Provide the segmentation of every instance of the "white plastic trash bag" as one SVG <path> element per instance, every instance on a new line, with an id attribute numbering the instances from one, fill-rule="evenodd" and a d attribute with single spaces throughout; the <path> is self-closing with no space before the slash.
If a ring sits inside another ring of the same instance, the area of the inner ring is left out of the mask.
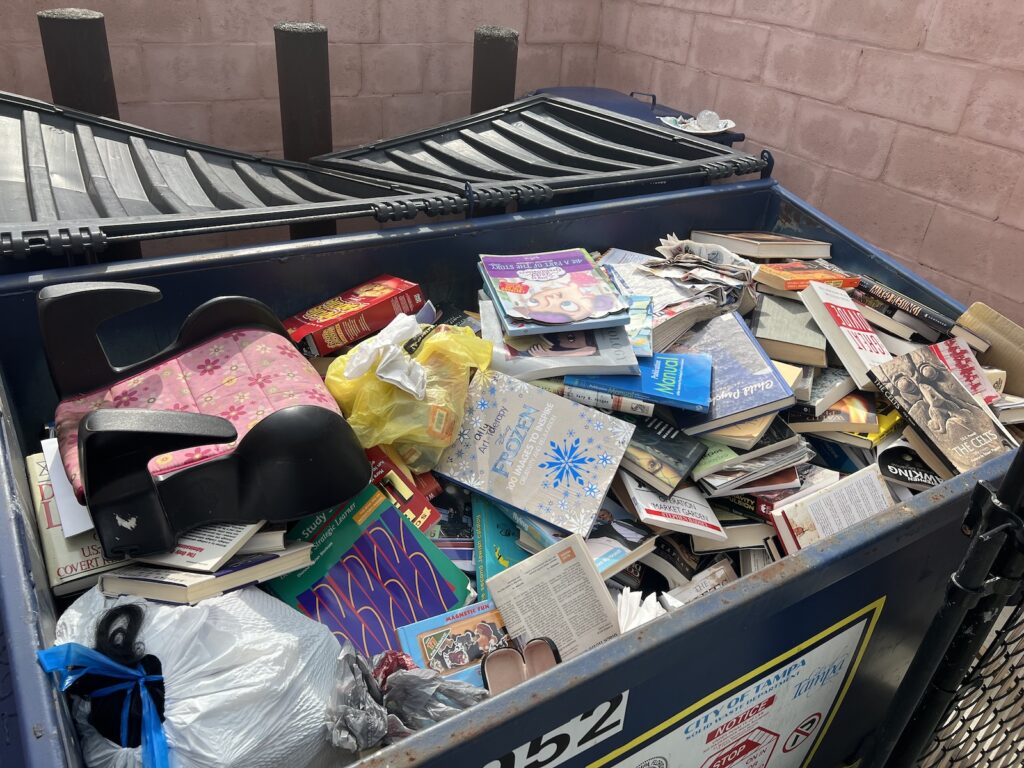
<path id="1" fill-rule="evenodd" d="M 129 602 L 143 604 L 145 615 L 138 640 L 161 661 L 165 690 L 163 729 L 170 748 L 170 768 L 313 768 L 333 764 L 332 749 L 326 735 L 326 711 L 332 695 L 339 644 L 328 629 L 253 586 L 190 606 L 168 605 L 127 597 L 109 598 L 93 587 L 71 605 L 58 622 L 55 642 L 94 646 L 97 621 L 108 609 Z M 88 723 L 89 702 L 75 697 L 72 709 L 79 731 L 86 764 L 92 768 L 142 768 L 141 748 L 128 749 L 106 739 Z"/>

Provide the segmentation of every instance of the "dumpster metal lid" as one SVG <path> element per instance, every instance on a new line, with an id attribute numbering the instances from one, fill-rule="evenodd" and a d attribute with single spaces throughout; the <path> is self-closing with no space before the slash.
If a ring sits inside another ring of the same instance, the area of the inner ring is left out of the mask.
<path id="1" fill-rule="evenodd" d="M 439 193 L 435 188 L 244 154 L 180 139 L 115 120 L 59 107 L 45 102 L 0 92 L 0 261 L 0 271 L 10 271 L 13 261 L 44 253 L 67 257 L 103 250 L 108 241 L 125 241 L 326 219 L 373 216 L 379 220 L 410 218 L 420 211 L 435 213 L 461 212 L 466 206 L 461 197 Z"/>
<path id="2" fill-rule="evenodd" d="M 647 183 L 694 183 L 695 179 L 714 179 L 759 172 L 767 166 L 767 161 L 718 144 L 586 104 L 546 94 L 537 94 L 496 108 L 401 137 L 379 141 L 312 159 L 315 164 L 393 181 L 433 186 L 454 193 L 465 192 L 473 204 L 487 204 L 488 197 L 475 194 L 477 185 L 487 185 L 521 201 L 605 189 L 616 190 L 616 195 Z"/>

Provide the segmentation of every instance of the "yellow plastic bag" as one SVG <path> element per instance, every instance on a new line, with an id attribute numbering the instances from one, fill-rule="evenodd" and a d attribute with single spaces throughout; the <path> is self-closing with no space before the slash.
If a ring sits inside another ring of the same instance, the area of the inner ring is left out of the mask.
<path id="1" fill-rule="evenodd" d="M 354 350 L 334 361 L 329 367 L 325 381 L 364 448 L 391 444 L 415 474 L 433 469 L 445 448 L 454 442 L 465 411 L 465 402 L 472 369 L 488 369 L 491 360 L 492 343 L 478 338 L 470 329 L 440 325 L 424 340 L 412 358 L 423 367 L 426 374 L 425 397 L 421 400 L 376 376 L 376 362 L 365 374 L 350 380 L 344 374 L 348 361 Z"/>

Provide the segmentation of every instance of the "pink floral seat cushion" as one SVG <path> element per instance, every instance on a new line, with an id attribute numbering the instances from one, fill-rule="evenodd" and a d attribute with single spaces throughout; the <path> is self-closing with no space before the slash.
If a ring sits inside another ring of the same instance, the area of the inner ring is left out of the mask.
<path id="1" fill-rule="evenodd" d="M 286 338 L 265 329 L 240 329 L 218 336 L 111 387 L 62 401 L 56 411 L 56 427 L 60 453 L 69 478 L 80 501 L 85 502 L 78 452 L 78 425 L 88 413 L 101 408 L 138 408 L 150 410 L 186 411 L 224 417 L 232 422 L 239 436 L 233 443 L 196 447 L 159 455 L 149 462 L 149 470 L 155 476 L 164 475 L 230 452 L 250 429 L 272 412 L 295 405 L 312 404 L 341 413 L 320 377 L 309 363 Z"/>

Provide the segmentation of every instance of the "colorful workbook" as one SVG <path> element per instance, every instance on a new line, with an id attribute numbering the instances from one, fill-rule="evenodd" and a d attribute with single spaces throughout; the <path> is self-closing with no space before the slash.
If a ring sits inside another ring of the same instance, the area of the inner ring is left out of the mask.
<path id="1" fill-rule="evenodd" d="M 397 628 L 442 614 L 464 604 L 468 596 L 468 578 L 421 532 L 392 505 L 376 487 L 369 486 L 349 503 L 308 517 L 296 523 L 288 538 L 313 543 L 311 566 L 266 583 L 269 590 L 279 598 L 326 626 L 337 636 L 348 638 L 359 652 L 368 657 L 385 650 L 399 650 Z"/>
<path id="2" fill-rule="evenodd" d="M 434 472 L 492 499 L 539 518 L 569 532 L 588 533 L 634 431 L 633 425 L 495 371 L 478 372 L 470 384 L 465 415 L 455 442 L 442 454 Z"/>

